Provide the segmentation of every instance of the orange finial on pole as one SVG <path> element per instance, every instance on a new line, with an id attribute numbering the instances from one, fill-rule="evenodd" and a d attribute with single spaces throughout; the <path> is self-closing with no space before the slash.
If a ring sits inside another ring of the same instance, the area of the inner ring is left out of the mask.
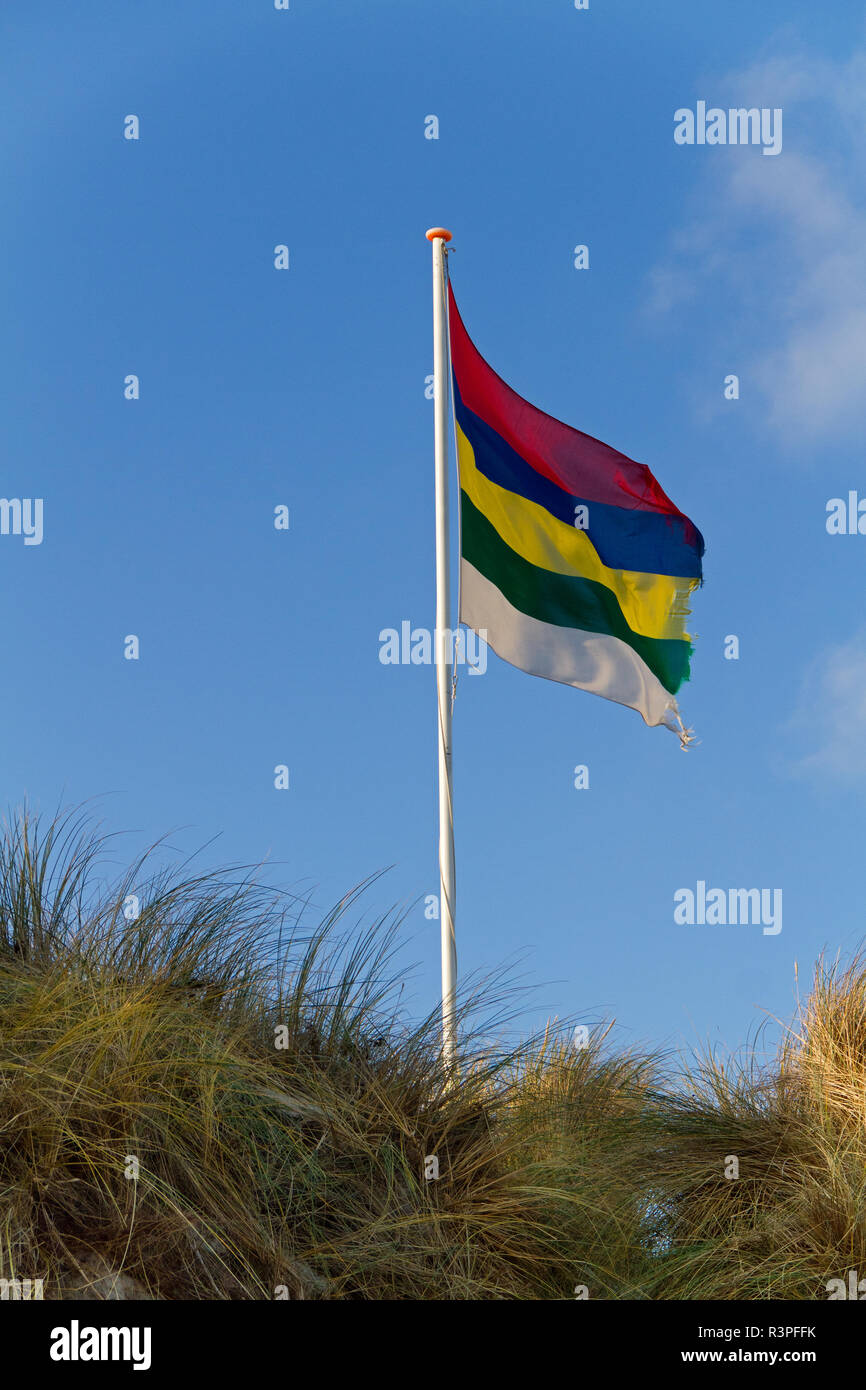
<path id="1" fill-rule="evenodd" d="M 448 243 L 452 238 L 452 233 L 447 229 L 439 227 L 435 227 L 429 229 L 426 233 L 426 238 L 432 242 L 437 239 L 441 239 Z"/>

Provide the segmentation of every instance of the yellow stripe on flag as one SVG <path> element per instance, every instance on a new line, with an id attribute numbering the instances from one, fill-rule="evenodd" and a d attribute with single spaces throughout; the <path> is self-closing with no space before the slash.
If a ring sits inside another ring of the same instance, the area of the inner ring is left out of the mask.
<path id="1" fill-rule="evenodd" d="M 684 624 L 689 610 L 689 597 L 699 580 L 614 569 L 603 564 L 586 531 L 568 526 L 542 507 L 490 481 L 477 469 L 473 447 L 457 424 L 458 459 L 461 487 L 510 548 L 535 567 L 564 575 L 575 575 L 603 584 L 615 594 L 627 624 L 635 633 L 652 638 L 689 639 Z"/>

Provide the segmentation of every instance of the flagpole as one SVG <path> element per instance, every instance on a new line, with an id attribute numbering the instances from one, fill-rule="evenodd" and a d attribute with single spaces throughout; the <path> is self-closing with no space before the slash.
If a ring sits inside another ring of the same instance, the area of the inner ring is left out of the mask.
<path id="1" fill-rule="evenodd" d="M 456 887 L 452 793 L 451 634 L 448 473 L 448 389 L 449 350 L 447 318 L 445 244 L 452 239 L 450 231 L 436 227 L 425 233 L 432 246 L 434 354 L 436 625 L 434 649 L 437 681 L 438 717 L 439 862 L 442 994 L 442 1057 L 449 1073 L 455 1063 L 457 1043 L 456 992 L 457 966 L 455 928 Z"/>

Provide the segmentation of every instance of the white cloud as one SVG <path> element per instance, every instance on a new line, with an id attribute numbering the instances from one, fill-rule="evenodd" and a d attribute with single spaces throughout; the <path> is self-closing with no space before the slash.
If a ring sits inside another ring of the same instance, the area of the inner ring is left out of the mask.
<path id="1" fill-rule="evenodd" d="M 802 56 L 777 58 L 721 80 L 710 95 L 713 101 L 784 108 L 784 143 L 781 155 L 770 160 L 751 148 L 701 150 L 702 173 L 695 193 L 698 209 L 673 241 L 670 254 L 650 274 L 649 308 L 668 315 L 700 302 L 714 289 L 724 295 L 722 312 L 736 312 L 744 344 L 741 380 L 755 382 L 765 402 L 767 423 L 785 439 L 812 442 L 860 429 L 866 424 L 866 148 L 866 52 L 859 52 L 844 63 Z"/>
<path id="2" fill-rule="evenodd" d="M 791 729 L 802 734 L 807 730 L 818 735 L 818 748 L 800 757 L 795 764 L 795 771 L 804 774 L 822 774 L 848 781 L 860 781 L 866 773 L 866 633 L 861 632 L 848 642 L 826 649 L 806 674 L 797 711 L 790 724 Z"/>

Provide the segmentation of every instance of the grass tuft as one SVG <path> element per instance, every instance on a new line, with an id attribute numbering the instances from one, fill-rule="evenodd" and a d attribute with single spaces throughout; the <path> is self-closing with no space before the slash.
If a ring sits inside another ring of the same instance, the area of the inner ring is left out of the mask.
<path id="1" fill-rule="evenodd" d="M 577 1050 L 564 1024 L 515 1046 L 489 1044 L 512 1003 L 506 976 L 470 988 L 460 1004 L 461 1057 L 457 1080 L 441 1073 L 438 1010 L 419 1022 L 405 1016 L 396 959 L 401 921 L 392 914 L 366 927 L 349 927 L 361 888 L 307 932 L 295 901 L 261 886 L 253 872 L 167 872 L 154 848 L 117 877 L 106 876 L 113 841 L 95 835 L 80 812 L 45 823 L 25 809 L 0 833 L 0 1279 L 43 1279 L 46 1298 L 273 1299 L 560 1299 L 826 1298 L 826 1282 L 856 1268 L 866 1277 L 866 962 L 818 967 L 813 988 L 772 1064 L 758 1065 L 758 1038 L 740 1059 L 697 1058 L 674 1081 L 657 1055 L 613 1050 L 602 1028 Z M 439 1178 L 424 1177 L 430 1157 L 437 1159 Z"/>

